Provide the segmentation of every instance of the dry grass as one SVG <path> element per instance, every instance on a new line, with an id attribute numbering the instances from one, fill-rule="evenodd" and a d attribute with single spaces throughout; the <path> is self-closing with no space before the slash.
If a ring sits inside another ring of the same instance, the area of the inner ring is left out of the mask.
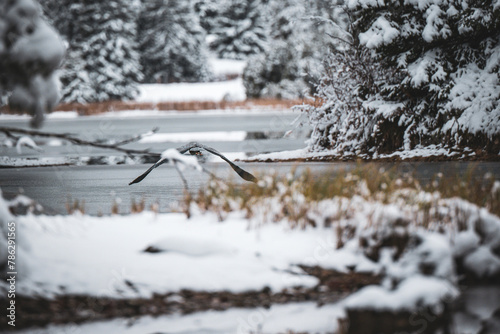
<path id="1" fill-rule="evenodd" d="M 195 195 L 186 197 L 183 207 L 188 209 L 192 203 L 203 211 L 216 212 L 222 221 L 232 211 L 243 210 L 248 218 L 262 213 L 275 222 L 285 218 L 295 227 L 304 227 L 308 225 L 315 225 L 315 221 L 309 218 L 308 213 L 315 203 L 328 199 L 361 197 L 367 201 L 376 201 L 382 203 L 404 203 L 408 205 L 417 205 L 419 220 L 425 226 L 436 220 L 446 221 L 446 217 L 440 217 L 434 200 L 424 201 L 418 199 L 418 194 L 425 193 L 442 198 L 458 197 L 477 205 L 486 208 L 492 213 L 500 216 L 500 181 L 496 181 L 492 176 L 487 174 L 482 178 L 473 177 L 474 172 L 470 171 L 463 175 L 456 174 L 445 176 L 437 174 L 429 184 L 423 185 L 411 174 L 402 174 L 393 169 L 385 170 L 374 164 L 363 164 L 349 172 L 337 170 L 316 175 L 309 170 L 299 173 L 294 170 L 285 175 L 258 175 L 258 184 L 246 183 L 225 182 L 213 179 Z M 350 208 L 343 208 L 341 214 L 344 218 L 349 217 Z M 267 213 L 261 211 L 272 207 Z M 338 220 L 334 216 L 332 220 Z"/>
<path id="2" fill-rule="evenodd" d="M 137 203 L 134 197 L 131 201 L 130 211 L 132 214 L 136 213 L 140 213 L 144 211 L 145 209 L 145 199 L 143 196 Z"/>
<path id="3" fill-rule="evenodd" d="M 500 216 L 500 181 L 495 179 L 493 175 L 488 173 L 484 175 L 482 179 L 474 177 L 475 166 L 473 166 L 462 175 L 455 173 L 445 175 L 441 173 L 435 175 L 432 181 L 424 189 L 428 191 L 438 191 L 444 198 L 457 197 L 464 199 L 481 207 L 487 208 L 493 214 Z"/>
<path id="4" fill-rule="evenodd" d="M 75 103 L 63 103 L 57 106 L 55 111 L 75 111 L 82 115 L 94 115 L 114 111 L 137 110 L 151 110 L 174 111 L 190 111 L 213 110 L 236 109 L 243 109 L 266 108 L 274 109 L 283 108 L 290 108 L 298 104 L 302 104 L 304 100 L 259 99 L 250 99 L 243 101 L 178 101 L 151 103 L 141 103 L 137 102 L 111 101 L 104 102 L 83 104 Z M 0 113 L 12 114 L 17 113 L 6 106 L 0 108 Z"/>
<path id="5" fill-rule="evenodd" d="M 66 203 L 66 209 L 68 214 L 74 214 L 78 212 L 82 214 L 85 214 L 85 200 L 81 200 L 81 201 L 77 199 L 73 200 L 71 199 L 73 198 L 69 197 Z"/>

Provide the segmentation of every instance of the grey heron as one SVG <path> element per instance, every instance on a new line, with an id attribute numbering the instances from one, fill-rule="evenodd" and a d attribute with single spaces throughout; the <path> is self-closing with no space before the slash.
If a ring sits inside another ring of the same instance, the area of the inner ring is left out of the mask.
<path id="1" fill-rule="evenodd" d="M 192 154 L 197 155 L 201 155 L 201 150 L 205 150 L 219 157 L 229 164 L 234 171 L 242 178 L 247 181 L 252 182 L 257 182 L 257 178 L 250 173 L 244 170 L 240 167 L 235 164 L 230 160 L 214 148 L 195 142 L 190 142 L 190 143 L 176 149 L 181 155 L 189 151 Z M 130 185 L 141 182 L 146 176 L 156 168 L 165 163 L 172 163 L 182 162 L 178 158 L 171 154 L 170 150 L 166 150 L 162 155 L 160 159 L 142 174 L 128 184 Z"/>

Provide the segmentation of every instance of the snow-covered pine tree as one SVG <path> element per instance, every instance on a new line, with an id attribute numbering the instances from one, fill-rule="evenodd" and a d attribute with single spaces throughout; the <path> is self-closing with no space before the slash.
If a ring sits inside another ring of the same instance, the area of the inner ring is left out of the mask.
<path id="1" fill-rule="evenodd" d="M 380 91 L 380 85 L 396 82 L 401 79 L 400 74 L 396 72 L 391 73 L 381 68 L 380 64 L 373 59 L 369 51 L 359 47 L 353 46 L 344 50 L 338 49 L 333 51 L 326 59 L 325 72 L 317 88 L 314 103 L 301 105 L 295 107 L 306 113 L 313 130 L 308 144 L 310 151 L 319 151 L 330 150 L 332 154 L 343 157 L 393 149 L 394 138 L 395 134 L 387 129 L 394 122 L 380 123 L 380 115 L 365 107 L 364 102 L 369 101 L 374 102 L 373 96 L 377 96 Z M 401 105 L 397 104 L 391 105 L 387 103 L 382 113 L 388 113 L 398 109 Z M 378 134 L 386 137 L 377 136 L 379 147 L 373 142 L 374 136 Z"/>
<path id="2" fill-rule="evenodd" d="M 303 72 L 299 64 L 303 50 L 302 43 L 298 43 L 297 32 L 303 33 L 306 29 L 303 23 L 299 18 L 303 16 L 305 9 L 303 0 L 287 0 L 283 1 L 272 1 L 268 7 L 270 17 L 275 17 L 270 23 L 270 33 L 271 41 L 264 51 L 249 58 L 248 63 L 243 74 L 243 80 L 247 96 L 252 98 L 265 97 L 294 98 L 303 95 L 304 91 L 307 91 L 307 84 L 303 79 L 301 75 Z"/>
<path id="3" fill-rule="evenodd" d="M 262 0 L 224 0 L 223 6 L 220 15 L 216 21 L 215 26 L 212 31 L 215 38 L 210 44 L 210 48 L 216 52 L 221 58 L 234 59 L 245 59 L 251 55 L 261 53 L 265 49 L 268 33 L 267 24 L 263 18 L 267 10 L 266 6 Z"/>
<path id="4" fill-rule="evenodd" d="M 68 19 L 68 9 L 73 1 L 71 0 L 39 0 L 39 2 L 42 7 L 45 19 L 58 31 L 60 35 L 64 38 L 70 34 L 70 30 L 72 26 L 72 20 Z"/>
<path id="5" fill-rule="evenodd" d="M 140 3 L 136 0 L 131 1 L 123 0 L 112 0 L 103 2 L 95 0 L 76 0 L 69 2 L 63 13 L 53 18 L 55 26 L 59 28 L 69 44 L 68 55 L 62 70 L 62 100 L 66 102 L 89 102 L 133 99 L 138 93 L 137 83 L 142 80 L 142 76 L 136 42 L 137 36 L 137 26 L 136 21 Z M 61 4 L 51 3 L 51 0 L 45 0 L 47 9 Z"/>
<path id="6" fill-rule="evenodd" d="M 223 8 L 220 1 L 214 0 L 195 0 L 194 8 L 199 18 L 201 27 L 205 30 L 208 35 L 212 34 L 213 29 L 217 26 L 217 21 Z"/>
<path id="7" fill-rule="evenodd" d="M 74 102 L 83 104 L 97 100 L 96 85 L 91 81 L 90 74 L 91 69 L 88 69 L 85 59 L 86 56 L 79 47 L 74 46 L 67 51 L 64 67 L 60 75 L 60 79 L 63 85 L 62 90 L 62 100 L 65 102 Z"/>
<path id="8" fill-rule="evenodd" d="M 139 20 L 139 44 L 141 52 L 141 62 L 145 76 L 144 82 L 156 82 L 205 81 L 209 79 L 211 75 L 208 65 L 208 51 L 205 41 L 205 33 L 194 10 L 194 3 L 190 1 L 166 0 L 144 0 Z"/>
<path id="9" fill-rule="evenodd" d="M 271 41 L 265 51 L 250 58 L 243 77 L 248 97 L 264 97 L 295 98 L 302 97 L 312 92 L 319 79 L 323 60 L 335 41 L 328 36 L 337 33 L 338 28 L 335 21 L 342 23 L 342 16 L 338 14 L 334 2 L 325 0 L 310 1 L 306 0 L 282 0 L 270 2 L 269 7 L 271 21 L 270 33 Z"/>
<path id="10" fill-rule="evenodd" d="M 64 86 L 62 90 L 63 94 L 63 101 L 70 102 L 84 103 L 94 100 L 95 93 L 95 89 L 90 81 L 88 70 L 85 67 L 85 59 L 76 43 L 71 41 L 78 32 L 74 27 L 78 21 L 76 19 L 82 6 L 78 5 L 72 6 L 73 0 L 41 0 L 40 3 L 44 10 L 47 19 L 58 31 L 65 40 L 67 46 L 74 45 L 67 50 L 63 68 L 60 72 L 60 79 Z"/>
<path id="11" fill-rule="evenodd" d="M 401 149 L 411 149 L 418 146 L 468 147 L 498 154 L 500 147 L 500 87 L 499 83 L 500 55 L 500 5 L 499 1 L 455 0 L 443 0 L 427 1 L 409 0 L 402 2 L 398 0 L 377 1 L 365 0 L 348 0 L 348 7 L 353 19 L 352 24 L 353 45 L 349 52 L 352 57 L 332 57 L 330 73 L 324 77 L 318 97 L 321 106 L 304 107 L 309 113 L 315 132 L 310 144 L 313 149 L 327 148 L 336 150 L 340 153 L 383 153 Z M 346 111 L 339 107 L 339 94 L 361 101 L 359 105 Z M 360 70 L 371 73 L 369 86 L 356 78 Z M 357 69 L 351 61 L 353 57 L 360 59 L 363 55 L 363 68 Z M 338 91 L 346 82 L 352 82 L 351 88 Z M 379 65 L 370 69 L 371 64 Z"/>

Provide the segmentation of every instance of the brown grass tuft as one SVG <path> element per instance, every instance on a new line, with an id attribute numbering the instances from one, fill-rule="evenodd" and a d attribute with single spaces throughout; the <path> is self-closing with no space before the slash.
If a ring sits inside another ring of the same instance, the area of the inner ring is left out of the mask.
<path id="1" fill-rule="evenodd" d="M 438 207 L 437 199 L 459 197 L 481 207 L 485 207 L 492 213 L 500 216 L 500 183 L 488 174 L 482 179 L 472 177 L 472 172 L 461 175 L 450 175 L 446 177 L 439 174 L 428 184 L 422 184 L 411 174 L 402 174 L 393 169 L 386 170 L 374 164 L 363 164 L 348 172 L 341 170 L 327 172 L 317 175 L 308 170 L 298 173 L 294 170 L 284 175 L 273 174 L 269 175 L 258 175 L 258 184 L 227 182 L 213 179 L 196 194 L 185 198 L 184 208 L 193 204 L 202 210 L 214 212 L 223 220 L 229 212 L 241 210 L 246 213 L 246 218 L 251 218 L 258 214 L 266 217 L 270 221 L 288 220 L 292 227 L 316 226 L 317 222 L 310 216 L 313 207 L 320 201 L 332 199 L 352 199 L 355 195 L 369 202 L 394 203 L 402 203 L 414 209 L 421 226 L 430 227 L 431 223 L 437 221 L 445 223 L 451 220 L 467 220 L 461 213 L 450 213 L 447 217 Z M 337 217 L 327 217 L 323 224 L 327 226 L 335 226 L 339 234 L 347 233 L 343 227 L 335 225 L 343 218 L 349 219 L 353 213 L 349 206 L 350 200 L 336 202 L 344 205 L 337 212 Z M 422 193 L 428 194 L 429 200 L 422 200 Z M 465 222 L 456 222 L 462 226 Z"/>

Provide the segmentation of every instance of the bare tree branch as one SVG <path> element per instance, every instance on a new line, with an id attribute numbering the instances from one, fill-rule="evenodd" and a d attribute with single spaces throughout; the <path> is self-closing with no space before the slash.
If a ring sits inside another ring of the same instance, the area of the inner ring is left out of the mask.
<path id="1" fill-rule="evenodd" d="M 131 143 L 136 142 L 148 136 L 150 136 L 157 132 L 158 132 L 159 128 L 157 127 L 156 127 L 152 129 L 152 130 L 145 133 L 133 136 L 134 137 L 127 138 L 121 141 L 115 142 L 109 140 L 105 143 L 112 145 L 120 146 Z"/>
<path id="2" fill-rule="evenodd" d="M 58 133 L 44 132 L 36 130 L 30 130 L 7 127 L 0 127 L 0 132 L 5 134 L 9 137 L 19 139 L 14 134 L 18 134 L 41 137 L 63 139 L 76 145 L 89 146 L 113 150 L 124 153 L 130 156 L 138 155 L 143 156 L 147 156 L 159 159 L 162 154 L 150 152 L 149 150 L 144 150 L 128 149 L 120 146 L 137 141 L 158 131 L 158 128 L 155 128 L 149 132 L 131 137 L 115 143 L 107 143 L 96 141 L 90 141 L 79 138 L 67 133 Z M 221 153 L 213 148 L 196 142 L 192 142 L 176 149 L 182 154 L 188 153 L 200 155 L 202 149 L 219 157 L 230 165 L 231 168 L 242 178 L 247 181 L 253 182 L 257 182 L 257 178 L 250 173 L 235 164 Z M 140 181 L 155 168 L 166 161 L 161 160 L 149 168 L 146 172 L 131 183 L 136 183 Z M 214 177 L 214 174 L 202 167 L 202 171 Z M 183 179 L 184 184 L 186 185 L 185 179 Z"/>
<path id="3" fill-rule="evenodd" d="M 161 154 L 149 152 L 149 150 L 138 150 L 120 147 L 120 145 L 126 144 L 141 139 L 141 135 L 136 136 L 120 142 L 112 144 L 103 143 L 95 141 L 91 141 L 72 136 L 71 134 L 64 133 L 60 133 L 44 132 L 36 130 L 30 130 L 7 127 L 0 127 L 0 131 L 11 137 L 14 133 L 40 137 L 51 138 L 55 138 L 65 140 L 74 144 L 84 146 L 89 146 L 113 150 L 121 152 L 126 154 L 130 156 L 137 155 L 149 156 L 159 158 Z"/>

